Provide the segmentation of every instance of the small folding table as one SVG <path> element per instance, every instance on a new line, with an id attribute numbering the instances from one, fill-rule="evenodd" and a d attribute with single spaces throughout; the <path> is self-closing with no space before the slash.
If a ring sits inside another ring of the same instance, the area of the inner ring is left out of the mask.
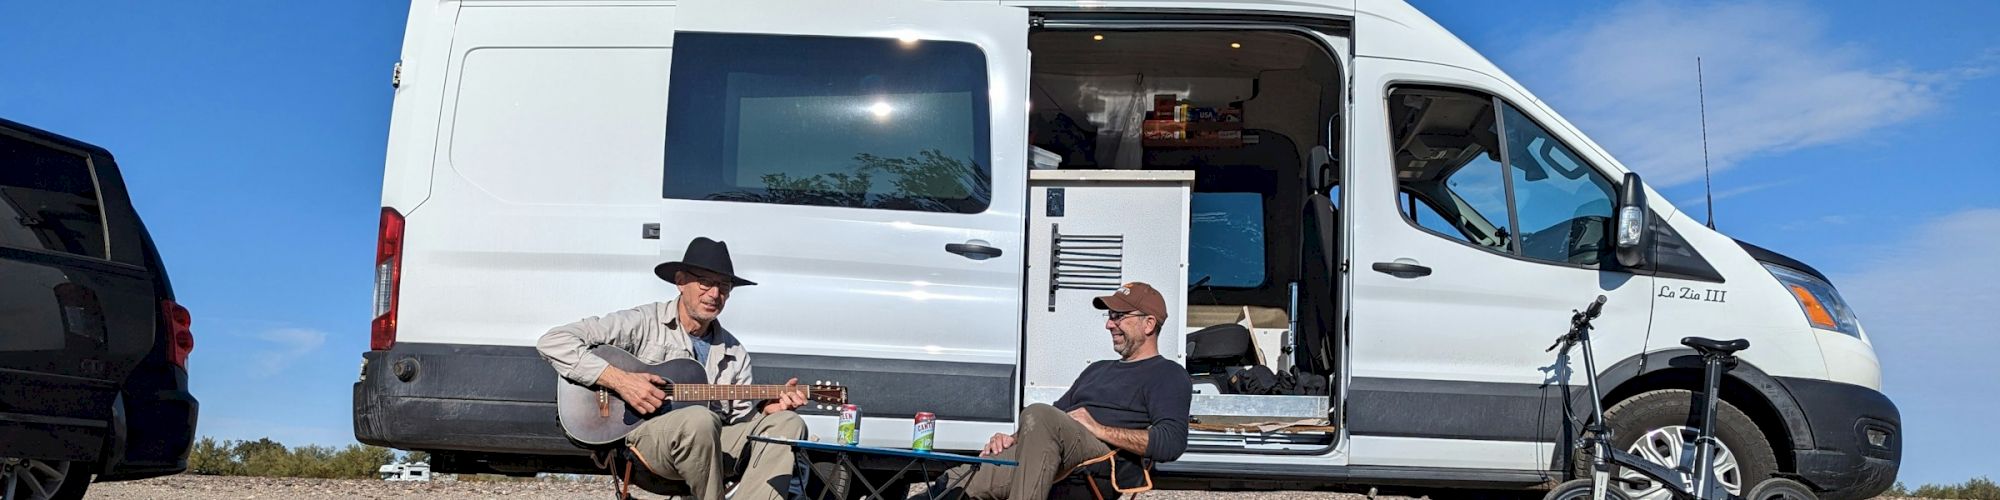
<path id="1" fill-rule="evenodd" d="M 1014 461 L 938 452 L 927 452 L 905 449 L 833 444 L 751 435 L 752 440 L 790 446 L 808 458 L 809 463 L 830 463 L 837 466 L 833 471 L 824 471 L 817 467 L 807 467 L 814 478 L 826 485 L 822 493 L 833 498 L 845 499 L 854 486 L 859 485 L 866 499 L 899 498 L 903 496 L 886 490 L 900 484 L 904 475 L 911 472 L 921 472 L 921 478 L 940 477 L 945 470 L 959 465 L 984 466 L 1017 466 Z M 879 484 L 868 479 L 861 469 L 863 463 L 885 467 L 895 467 L 896 473 Z M 803 498 L 815 498 L 803 494 Z"/>

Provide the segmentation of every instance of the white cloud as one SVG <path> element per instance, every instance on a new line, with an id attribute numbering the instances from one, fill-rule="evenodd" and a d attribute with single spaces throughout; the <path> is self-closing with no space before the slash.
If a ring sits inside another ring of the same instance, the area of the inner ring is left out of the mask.
<path id="1" fill-rule="evenodd" d="M 1868 132 L 1907 121 L 1938 108 L 1944 93 L 1956 82 L 1991 74 L 2000 54 L 1991 51 L 1962 67 L 1936 72 L 1912 71 L 1883 62 L 1882 54 L 1829 37 L 1822 15 L 1811 11 L 1812 5 L 1755 1 L 1735 3 L 1671 3 L 1641 0 L 1579 19 L 1573 25 L 1531 37 L 1512 58 L 1509 71 L 1628 165 L 1658 185 L 1668 186 L 1701 179 L 1702 151 L 1695 60 L 1701 56 L 1706 85 L 1709 150 L 1715 172 L 1755 156 L 1863 138 Z"/>
<path id="2" fill-rule="evenodd" d="M 1952 482 L 1990 472 L 1967 460 L 1953 458 L 1957 451 L 2000 448 L 2000 434 L 1977 431 L 1990 427 L 1990 416 L 2000 411 L 2000 399 L 1991 397 L 1992 381 L 2000 381 L 2000 364 L 1992 361 L 2000 346 L 2000 265 L 1992 257 L 1995 248 L 2000 248 L 2000 209 L 1972 209 L 1940 217 L 1918 226 L 1910 233 L 1871 249 L 1856 272 L 1831 276 L 1843 296 L 1852 304 L 1883 362 L 1885 391 L 1898 405 L 1904 421 L 1905 447 L 1904 474 L 1912 485 L 1923 482 Z"/>
<path id="3" fill-rule="evenodd" d="M 1785 185 L 1790 184 L 1797 179 L 1785 179 L 1776 181 L 1760 183 L 1736 187 L 1714 192 L 1711 197 L 1715 200 L 1721 200 Z M 1691 198 L 1683 201 L 1677 206 L 1686 207 L 1703 207 L 1706 203 L 1707 197 L 1702 198 Z"/>
<path id="4" fill-rule="evenodd" d="M 255 365 L 256 374 L 266 376 L 276 374 L 294 362 L 319 349 L 325 343 L 326 333 L 315 330 L 300 328 L 280 328 L 263 331 L 255 335 L 256 338 L 270 344 L 270 348 L 261 351 Z"/>
<path id="5" fill-rule="evenodd" d="M 1993 306 L 2000 303 L 2000 261 L 1993 260 L 1994 250 L 2000 247 L 2000 209 L 1974 209 L 1943 216 L 1917 227 L 1912 234 L 1873 250 L 1859 272 L 1838 278 L 1836 285 L 1854 305 L 1872 336 L 1880 336 L 1901 346 L 1957 337 L 1947 332 L 1985 332 L 1980 341 L 1992 343 L 1995 348 L 1980 355 L 2000 354 L 2000 309 Z"/>

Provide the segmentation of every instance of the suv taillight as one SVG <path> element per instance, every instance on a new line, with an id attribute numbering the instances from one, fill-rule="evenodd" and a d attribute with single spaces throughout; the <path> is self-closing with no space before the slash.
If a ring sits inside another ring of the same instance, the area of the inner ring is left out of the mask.
<path id="1" fill-rule="evenodd" d="M 169 359 L 176 366 L 186 369 L 187 365 L 187 360 L 194 347 L 194 341 L 191 330 L 191 316 L 188 310 L 172 300 L 164 300 L 160 303 L 162 319 L 168 326 Z"/>
<path id="2" fill-rule="evenodd" d="M 398 294 L 400 279 L 400 262 L 403 251 L 404 217 L 392 208 L 384 207 L 381 213 L 376 264 L 374 306 L 375 317 L 372 324 L 370 350 L 387 350 L 393 346 L 396 336 Z"/>

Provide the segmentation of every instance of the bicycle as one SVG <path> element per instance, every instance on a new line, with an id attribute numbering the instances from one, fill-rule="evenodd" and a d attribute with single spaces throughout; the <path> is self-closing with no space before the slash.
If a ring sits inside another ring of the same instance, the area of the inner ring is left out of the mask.
<path id="1" fill-rule="evenodd" d="M 1569 331 L 1546 351 L 1561 349 L 1557 359 L 1566 359 L 1571 348 L 1581 345 L 1586 371 L 1585 376 L 1593 411 L 1591 420 L 1583 426 L 1578 448 L 1587 450 L 1591 460 L 1589 477 L 1570 480 L 1559 484 L 1545 496 L 1543 500 L 1630 500 L 1622 488 L 1609 488 L 1613 481 L 1637 489 L 1649 488 L 1648 480 L 1658 483 L 1676 497 L 1703 500 L 1816 500 L 1816 495 L 1805 485 L 1789 478 L 1774 477 L 1762 480 L 1745 495 L 1739 497 L 1720 488 L 1713 478 L 1715 451 L 1721 444 L 1713 432 L 1722 374 L 1736 365 L 1735 353 L 1749 348 L 1748 339 L 1724 340 L 1685 336 L 1680 342 L 1702 356 L 1705 370 L 1702 413 L 1696 437 L 1684 446 L 1693 447 L 1692 464 L 1686 467 L 1671 468 L 1613 448 L 1610 433 L 1605 421 L 1605 410 L 1596 378 L 1597 372 L 1591 341 L 1592 321 L 1600 315 L 1607 298 L 1600 295 L 1582 310 L 1574 311 Z M 1613 473 L 1621 467 L 1645 477 L 1645 479 L 1625 477 Z"/>

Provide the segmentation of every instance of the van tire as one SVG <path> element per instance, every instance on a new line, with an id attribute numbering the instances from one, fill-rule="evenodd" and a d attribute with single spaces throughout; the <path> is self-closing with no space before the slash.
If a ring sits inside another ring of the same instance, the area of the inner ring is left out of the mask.
<path id="1" fill-rule="evenodd" d="M 1623 400 L 1606 411 L 1606 421 L 1611 432 L 1613 448 L 1622 451 L 1630 450 L 1636 441 L 1650 431 L 1676 425 L 1698 427 L 1701 415 L 1697 412 L 1702 396 L 1694 391 L 1677 389 L 1644 392 Z M 1736 458 L 1743 494 L 1766 478 L 1775 476 L 1778 471 L 1776 457 L 1763 431 L 1743 411 L 1723 400 L 1716 412 L 1716 435 Z M 1575 461 L 1577 477 L 1587 477 L 1589 464 L 1587 456 L 1578 455 Z"/>

